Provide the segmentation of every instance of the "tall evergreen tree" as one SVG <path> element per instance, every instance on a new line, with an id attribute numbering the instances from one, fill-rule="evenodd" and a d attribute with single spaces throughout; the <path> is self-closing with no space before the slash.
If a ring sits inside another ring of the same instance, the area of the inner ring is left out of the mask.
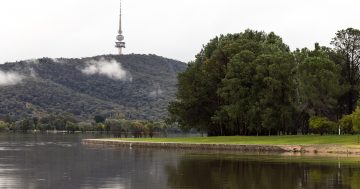
<path id="1" fill-rule="evenodd" d="M 337 118 L 336 110 L 338 105 L 338 98 L 341 94 L 343 87 L 340 83 L 340 66 L 335 64 L 330 58 L 329 49 L 325 47 L 321 47 L 317 44 L 315 44 L 315 48 L 312 52 L 306 48 L 296 52 L 295 55 L 298 61 L 298 71 L 297 69 L 298 84 L 297 88 L 298 94 L 298 107 L 300 112 L 304 112 L 311 116 L 321 116 L 333 119 Z"/>
<path id="2" fill-rule="evenodd" d="M 179 75 L 179 90 L 176 101 L 169 106 L 171 120 L 180 123 L 184 128 L 192 127 L 201 130 L 206 129 L 209 135 L 237 135 L 260 134 L 265 133 L 265 130 L 272 131 L 279 129 L 285 130 L 291 125 L 290 121 L 292 116 L 292 99 L 294 99 L 294 92 L 290 91 L 294 89 L 292 76 L 294 67 L 294 61 L 289 50 L 288 46 L 283 43 L 281 38 L 272 33 L 268 34 L 267 33 L 248 30 L 243 33 L 223 36 L 213 39 L 201 52 L 197 57 L 196 61 L 190 64 L 188 70 L 184 73 Z M 262 130 L 264 124 L 268 128 Z"/>
<path id="3" fill-rule="evenodd" d="M 338 120 L 343 114 L 353 112 L 358 96 L 359 87 L 360 45 L 360 31 L 350 28 L 338 32 L 332 43 L 336 49 L 326 48 L 316 44 L 314 50 L 303 49 L 290 52 L 289 47 L 283 43 L 281 38 L 273 33 L 267 33 L 249 30 L 242 33 L 217 37 L 210 41 L 196 57 L 195 61 L 190 63 L 187 70 L 179 76 L 177 99 L 169 105 L 170 120 L 177 123 L 185 129 L 195 128 L 201 131 L 207 131 L 209 136 L 228 135 L 255 135 L 284 134 L 305 133 L 309 132 L 309 118 L 314 117 L 320 117 L 331 120 Z"/>
<path id="4" fill-rule="evenodd" d="M 355 110 L 358 97 L 359 93 L 359 88 L 360 76 L 359 72 L 360 60 L 360 30 L 352 28 L 346 28 L 348 29 L 338 31 L 335 37 L 332 42 L 338 55 L 339 56 L 334 56 L 334 60 L 335 60 L 337 64 L 341 65 L 342 71 L 343 84 L 348 86 L 347 90 L 340 100 L 342 101 L 345 107 L 346 111 L 345 113 L 350 114 Z"/>

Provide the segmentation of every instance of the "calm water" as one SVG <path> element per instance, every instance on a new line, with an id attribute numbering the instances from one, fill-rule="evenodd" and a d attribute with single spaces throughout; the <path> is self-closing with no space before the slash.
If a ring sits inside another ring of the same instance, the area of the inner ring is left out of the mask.
<path id="1" fill-rule="evenodd" d="M 81 138 L 90 136 L 64 135 L 0 135 L 0 188 L 46 188 L 53 189 L 60 188 L 69 189 L 76 188 L 90 189 L 94 188 L 139 189 L 164 189 L 169 188 L 220 189 L 224 188 L 259 189 L 321 189 L 325 188 L 360 189 L 360 158 L 314 158 L 294 157 L 275 155 L 245 155 L 221 152 L 206 152 L 167 150 L 118 148 L 87 146 L 80 143 Z"/>

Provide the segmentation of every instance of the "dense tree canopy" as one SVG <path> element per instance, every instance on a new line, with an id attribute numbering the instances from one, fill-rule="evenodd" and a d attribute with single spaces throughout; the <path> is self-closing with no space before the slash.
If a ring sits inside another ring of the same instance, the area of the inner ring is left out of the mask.
<path id="1" fill-rule="evenodd" d="M 185 129 L 195 128 L 212 136 L 225 135 L 256 135 L 310 133 L 309 118 L 314 117 L 320 120 L 338 121 L 344 114 L 351 113 L 357 98 L 358 82 L 355 78 L 359 77 L 358 68 L 358 54 L 360 47 L 357 41 L 360 37 L 358 30 L 352 29 L 339 31 L 333 42 L 335 49 L 327 48 L 315 43 L 315 50 L 310 50 L 306 48 L 292 52 L 279 36 L 273 33 L 267 33 L 250 30 L 237 34 L 230 34 L 212 39 L 196 57 L 195 61 L 189 63 L 187 70 L 178 76 L 178 87 L 177 100 L 172 102 L 169 107 L 170 121 L 177 122 Z"/>
<path id="2" fill-rule="evenodd" d="M 300 116 L 305 114 L 305 119 L 299 121 L 306 122 L 309 116 L 322 116 L 337 119 L 338 99 L 345 88 L 344 86 L 340 84 L 341 74 L 340 66 L 330 59 L 331 50 L 329 48 L 321 47 L 317 44 L 315 44 L 315 49 L 311 51 L 305 48 L 301 50 L 297 50 L 294 54 L 297 62 L 297 103 L 296 107 L 300 115 L 299 118 L 304 118 Z"/>
<path id="3" fill-rule="evenodd" d="M 334 49 L 337 54 L 334 59 L 340 65 L 342 69 L 342 82 L 347 88 L 346 92 L 341 99 L 342 101 L 343 112 L 347 114 L 351 114 L 356 108 L 356 103 L 358 98 L 359 92 L 360 76 L 359 72 L 360 60 L 360 30 L 352 28 L 347 29 L 338 31 L 335 38 L 333 39 L 332 44 L 334 45 L 335 49 Z"/>

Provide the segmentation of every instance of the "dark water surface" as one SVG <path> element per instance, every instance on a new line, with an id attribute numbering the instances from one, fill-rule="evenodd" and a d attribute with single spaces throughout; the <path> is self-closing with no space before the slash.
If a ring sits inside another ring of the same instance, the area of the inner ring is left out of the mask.
<path id="1" fill-rule="evenodd" d="M 360 189 L 360 158 L 345 158 L 341 157 L 325 158 L 318 157 L 314 158 L 304 157 L 272 155 L 260 155 L 240 154 L 225 152 L 205 152 L 170 150 L 114 148 L 98 146 L 88 146 L 80 144 L 81 138 L 91 138 L 95 136 L 73 135 L 32 135 L 0 135 L 0 188 L 43 188 L 54 189 L 58 188 L 71 189 L 113 188 L 120 189 L 159 189 L 174 188 L 181 189 L 185 188 L 204 189 L 283 189 L 329 189 L 333 188 L 346 189 Z"/>

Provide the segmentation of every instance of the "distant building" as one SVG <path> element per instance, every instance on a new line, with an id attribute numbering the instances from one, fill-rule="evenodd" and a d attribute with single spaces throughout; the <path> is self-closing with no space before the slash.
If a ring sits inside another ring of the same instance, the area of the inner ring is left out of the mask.
<path id="1" fill-rule="evenodd" d="M 125 44 L 124 39 L 122 28 L 122 7 L 121 0 L 120 1 L 120 14 L 119 25 L 119 29 L 118 34 L 116 38 L 117 39 L 115 47 L 119 49 L 118 50 L 119 55 L 122 55 L 123 53 L 123 48 L 125 48 Z"/>

